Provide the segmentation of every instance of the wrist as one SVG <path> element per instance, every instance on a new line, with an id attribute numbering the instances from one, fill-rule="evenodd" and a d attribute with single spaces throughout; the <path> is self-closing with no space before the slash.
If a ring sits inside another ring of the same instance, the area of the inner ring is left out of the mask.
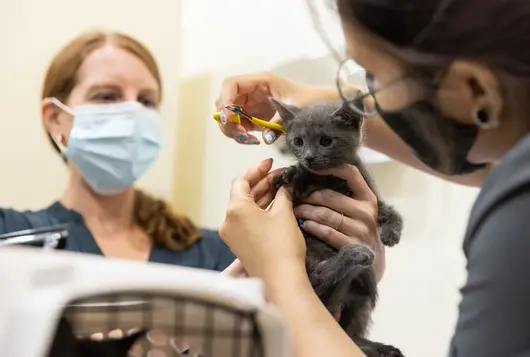
<path id="1" fill-rule="evenodd" d="M 340 96 L 337 89 L 331 86 L 325 86 L 307 85 L 308 87 L 306 90 L 307 95 L 304 101 L 304 104 L 309 104 L 320 101 L 324 101 L 328 100 L 333 101 L 340 99 Z"/>
<path id="2" fill-rule="evenodd" d="M 278 262 L 263 276 L 267 298 L 271 303 L 280 304 L 285 298 L 290 299 L 300 293 L 313 290 L 306 272 L 305 265 L 298 262 L 290 261 L 282 264 Z"/>

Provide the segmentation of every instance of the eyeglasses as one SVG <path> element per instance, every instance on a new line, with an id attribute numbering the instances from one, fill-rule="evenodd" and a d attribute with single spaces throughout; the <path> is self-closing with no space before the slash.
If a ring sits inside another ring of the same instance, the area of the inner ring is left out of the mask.
<path id="1" fill-rule="evenodd" d="M 377 116 L 378 112 L 375 108 L 375 94 L 383 89 L 385 89 L 404 79 L 402 76 L 377 89 L 374 89 L 373 76 L 367 73 L 365 69 L 358 64 L 352 59 L 346 59 L 340 65 L 336 79 L 336 83 L 339 94 L 343 101 L 349 105 L 351 109 L 359 115 L 367 118 Z"/>
<path id="2" fill-rule="evenodd" d="M 373 98 L 367 79 L 367 75 L 365 69 L 360 66 L 352 59 L 346 59 L 341 64 L 338 71 L 336 81 L 337 88 L 341 98 L 346 103 L 358 114 L 364 117 L 373 117 L 378 113 L 374 110 L 367 110 L 364 102 L 370 102 Z"/>
<path id="3" fill-rule="evenodd" d="M 375 105 L 376 103 L 375 95 L 381 91 L 399 84 L 403 85 L 402 89 L 405 89 L 411 93 L 421 93 L 420 96 L 425 96 L 432 92 L 436 92 L 446 74 L 447 67 L 442 64 L 438 65 L 438 71 L 428 67 L 422 68 L 417 67 L 412 71 L 407 71 L 403 76 L 403 74 L 379 87 L 375 88 L 373 76 L 351 58 L 343 61 L 340 66 L 337 74 L 336 83 L 339 94 L 343 101 L 349 105 L 351 109 L 359 115 L 367 118 L 377 116 L 378 112 Z"/>

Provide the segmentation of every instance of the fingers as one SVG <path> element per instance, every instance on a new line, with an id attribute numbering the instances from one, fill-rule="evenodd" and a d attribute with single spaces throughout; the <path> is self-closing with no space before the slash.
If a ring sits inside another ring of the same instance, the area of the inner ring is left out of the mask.
<path id="1" fill-rule="evenodd" d="M 283 168 L 279 168 L 268 173 L 266 177 L 260 180 L 256 185 L 252 187 L 251 194 L 258 206 L 263 209 L 267 208 L 270 204 L 276 195 L 276 191 L 273 186 L 273 178 L 284 170 Z"/>
<path id="2" fill-rule="evenodd" d="M 315 235 L 329 244 L 337 248 L 347 244 L 362 243 L 370 246 L 374 246 L 373 238 L 377 228 L 374 221 L 365 222 L 348 217 L 325 207 L 315 206 L 305 204 L 295 208 L 295 216 L 302 221 L 303 229 Z"/>
<path id="3" fill-rule="evenodd" d="M 266 73 L 258 73 L 253 75 L 245 75 L 228 78 L 223 81 L 219 98 L 216 102 L 217 109 L 221 112 L 221 120 L 223 121 L 230 122 L 230 119 L 233 113 L 224 107 L 234 104 L 241 105 L 239 106 L 245 105 L 248 100 L 249 94 L 250 94 L 256 91 L 262 86 L 268 86 L 270 76 Z"/>
<path id="4" fill-rule="evenodd" d="M 241 102 L 239 99 L 244 96 L 257 90 L 261 85 L 268 84 L 269 78 L 270 76 L 266 73 L 256 73 L 258 74 L 236 76 L 225 79 L 222 84 L 220 94 L 216 104 L 219 110 L 223 109 L 226 106 L 233 104 L 239 104 L 237 105 L 245 104 L 245 101 Z"/>
<path id="5" fill-rule="evenodd" d="M 242 120 L 240 125 L 231 121 L 233 113 L 224 107 L 234 104 L 255 109 L 256 104 L 262 106 L 268 107 L 268 98 L 275 95 L 276 91 L 270 88 L 273 82 L 275 83 L 274 87 L 281 87 L 282 81 L 273 80 L 275 77 L 268 73 L 255 73 L 257 74 L 237 76 L 225 79 L 222 84 L 220 95 L 216 102 L 216 106 L 221 115 L 221 122 L 220 127 L 223 133 L 228 137 L 232 138 L 240 144 L 257 145 L 261 143 L 257 138 L 248 132 L 263 129 L 246 120 Z M 263 134 L 263 140 L 268 144 L 272 144 L 282 133 L 267 130 Z M 278 122 L 281 118 L 276 114 L 272 121 Z M 272 114 L 271 114 L 261 119 L 267 120 Z"/>
<path id="6" fill-rule="evenodd" d="M 227 122 L 224 124 L 219 123 L 219 127 L 225 136 L 233 139 L 237 142 L 241 144 L 252 145 L 259 145 L 260 143 L 257 137 L 253 135 L 248 133 L 248 128 L 245 127 L 245 125 L 239 124 L 232 122 Z"/>
<path id="7" fill-rule="evenodd" d="M 251 198 L 250 194 L 251 190 L 251 187 L 248 180 L 244 179 L 244 177 L 240 176 L 233 180 L 230 191 L 230 206 L 232 206 L 243 201 L 249 201 Z"/>
<path id="8" fill-rule="evenodd" d="M 335 176 L 346 180 L 349 187 L 352 192 L 357 199 L 365 201 L 376 201 L 375 195 L 366 182 L 366 181 L 360 172 L 355 166 L 351 165 L 342 165 L 341 167 L 333 169 L 327 170 L 323 173 Z"/>
<path id="9" fill-rule="evenodd" d="M 326 207 L 336 212 L 342 213 L 346 216 L 356 220 L 358 220 L 366 224 L 371 224 L 374 219 L 374 213 L 370 206 L 367 206 L 365 202 L 361 202 L 332 190 L 326 189 L 313 192 L 304 202 L 306 205 L 299 207 L 305 207 L 301 210 L 315 209 L 310 207 L 317 206 Z"/>
<path id="10" fill-rule="evenodd" d="M 245 179 L 249 182 L 250 187 L 253 188 L 264 178 L 267 176 L 272 167 L 273 163 L 273 159 L 269 158 L 260 162 L 257 167 L 247 170 L 243 177 Z"/>
<path id="11" fill-rule="evenodd" d="M 349 237 L 342 233 L 335 230 L 327 225 L 323 225 L 313 221 L 305 221 L 302 226 L 305 231 L 313 235 L 323 241 L 338 249 L 346 245 L 350 244 L 361 243 L 354 241 Z"/>
<path id="12" fill-rule="evenodd" d="M 269 145 L 273 144 L 282 133 L 269 129 L 264 129 L 262 133 L 263 139 L 266 144 Z M 271 122 L 277 123 L 281 122 L 281 119 L 278 113 L 276 113 L 271 120 Z"/>
<path id="13" fill-rule="evenodd" d="M 293 203 L 290 195 L 287 190 L 283 187 L 281 187 L 276 194 L 274 200 L 274 204 L 271 209 L 271 213 L 276 213 L 288 211 L 292 214 L 293 212 Z"/>
<path id="14" fill-rule="evenodd" d="M 252 188 L 258 184 L 263 178 L 267 176 L 272 167 L 273 163 L 273 159 L 267 159 L 260 162 L 256 168 L 252 168 L 247 170 L 244 175 L 237 178 L 233 181 L 230 193 L 230 201 L 235 202 L 242 200 L 242 199 L 247 200 L 252 197 L 251 192 Z"/>
<path id="15" fill-rule="evenodd" d="M 226 275 L 230 277 L 237 278 L 244 277 L 248 277 L 248 274 L 239 260 L 240 259 L 237 259 L 221 273 L 224 275 Z"/>

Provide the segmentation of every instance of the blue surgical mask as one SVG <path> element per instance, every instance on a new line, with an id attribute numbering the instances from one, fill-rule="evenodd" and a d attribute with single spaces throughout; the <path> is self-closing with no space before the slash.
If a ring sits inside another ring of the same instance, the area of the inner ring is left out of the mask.
<path id="1" fill-rule="evenodd" d="M 67 146 L 65 146 L 51 134 L 52 139 L 56 144 L 64 157 L 76 167 L 84 179 L 95 192 L 102 195 L 109 195 L 121 193 L 136 181 L 153 165 L 157 158 L 161 144 L 161 131 L 159 114 L 154 110 L 148 108 L 137 102 L 127 102 L 107 104 L 94 104 L 79 106 L 73 110 L 54 98 L 53 102 L 60 108 L 73 116 L 73 126 L 69 137 Z"/>

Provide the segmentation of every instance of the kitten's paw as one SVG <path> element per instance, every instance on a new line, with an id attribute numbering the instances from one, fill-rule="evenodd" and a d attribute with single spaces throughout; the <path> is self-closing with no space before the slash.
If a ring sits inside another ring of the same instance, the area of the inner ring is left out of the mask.
<path id="1" fill-rule="evenodd" d="M 273 178 L 272 184 L 275 189 L 278 189 L 284 185 L 291 183 L 294 177 L 298 171 L 298 169 L 296 166 L 292 166 L 287 168 L 283 171 L 275 176 Z"/>
<path id="2" fill-rule="evenodd" d="M 345 250 L 345 253 L 352 256 L 353 264 L 365 267 L 371 267 L 373 263 L 375 257 L 375 253 L 367 246 L 358 244 L 353 244 L 355 245 L 351 245 L 343 247 L 342 250 Z"/>
<path id="3" fill-rule="evenodd" d="M 279 173 L 273 177 L 272 184 L 273 188 L 277 190 L 282 186 L 283 186 L 285 182 L 284 181 L 283 173 Z"/>
<path id="4" fill-rule="evenodd" d="M 365 346 L 362 350 L 366 355 L 368 357 L 405 357 L 400 350 L 394 346 L 377 343 L 374 343 L 369 346 Z"/>
<path id="5" fill-rule="evenodd" d="M 377 356 L 380 357 L 404 357 L 404 356 L 400 350 L 393 346 L 380 344 L 377 348 Z"/>

